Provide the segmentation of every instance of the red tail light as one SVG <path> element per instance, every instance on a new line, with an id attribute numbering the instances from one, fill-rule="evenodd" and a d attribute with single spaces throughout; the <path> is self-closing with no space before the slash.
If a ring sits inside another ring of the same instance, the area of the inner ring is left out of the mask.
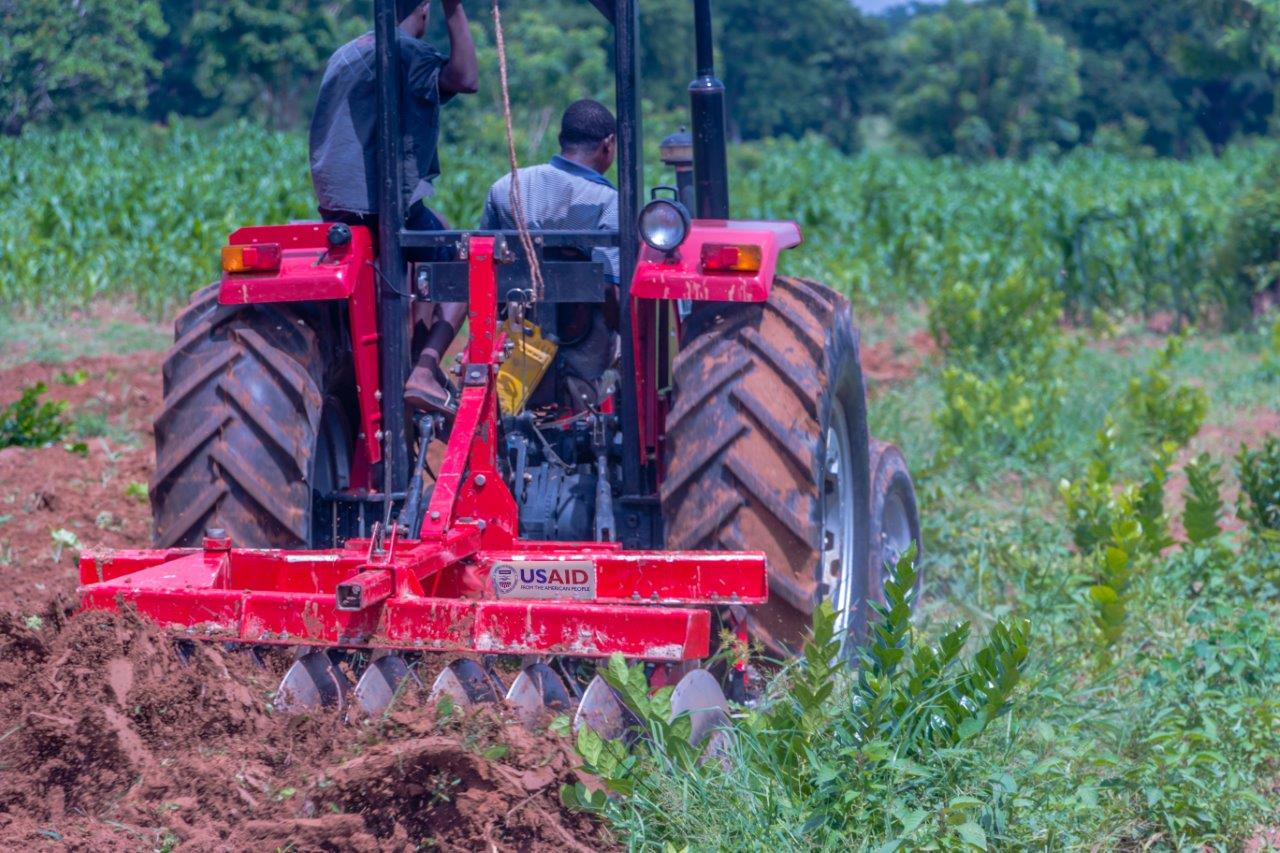
<path id="1" fill-rule="evenodd" d="M 760 270 L 762 256 L 761 247 L 757 245 L 711 244 L 703 244 L 700 259 L 702 272 L 755 273 Z"/>
<path id="2" fill-rule="evenodd" d="M 275 271 L 280 269 L 282 253 L 280 244 L 272 243 L 224 246 L 221 251 L 222 268 L 224 272 L 233 273 Z"/>

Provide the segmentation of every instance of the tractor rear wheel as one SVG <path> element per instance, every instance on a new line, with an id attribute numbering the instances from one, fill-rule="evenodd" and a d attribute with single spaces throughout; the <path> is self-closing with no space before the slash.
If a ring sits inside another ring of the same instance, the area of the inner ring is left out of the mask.
<path id="1" fill-rule="evenodd" d="M 865 393 L 851 308 L 844 296 L 811 281 L 779 276 L 766 303 L 728 304 L 694 314 L 674 366 L 674 402 L 666 423 L 666 471 L 661 497 L 667 547 L 675 549 L 721 548 L 765 551 L 769 562 L 770 601 L 763 607 L 751 608 L 752 632 L 777 654 L 799 650 L 817 602 L 829 598 L 839 614 L 837 624 L 849 650 L 865 631 L 869 580 L 871 491 Z"/>
<path id="2" fill-rule="evenodd" d="M 217 304 L 217 284 L 197 292 L 175 323 L 175 342 L 164 363 L 164 405 L 154 424 L 156 467 L 150 486 L 154 542 L 159 547 L 195 546 L 209 528 L 222 528 L 237 546 L 291 548 L 312 545 L 312 507 L 314 495 L 345 486 L 351 442 L 343 400 L 330 376 L 331 349 L 308 307 L 285 304 L 225 306 Z"/>

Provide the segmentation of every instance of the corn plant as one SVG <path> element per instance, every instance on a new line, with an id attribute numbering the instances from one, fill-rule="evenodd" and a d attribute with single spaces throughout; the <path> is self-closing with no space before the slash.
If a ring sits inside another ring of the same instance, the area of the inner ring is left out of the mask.
<path id="1" fill-rule="evenodd" d="M 805 246 L 783 256 L 789 271 L 817 276 L 868 301 L 928 298 L 965 268 L 992 282 L 1020 267 L 1047 281 L 1078 316 L 1239 302 L 1241 295 L 1201 269 L 1195 251 L 1221 242 L 1242 182 L 1276 156 L 1270 147 L 1238 147 L 1217 156 L 1174 160 L 1140 160 L 1082 150 L 1056 160 L 1000 161 L 975 165 L 874 152 L 850 158 L 815 139 L 733 146 L 734 171 L 754 177 L 739 184 L 734 199 L 743 216 L 796 219 L 806 234 Z M 316 216 L 307 168 L 305 135 L 240 123 L 211 128 L 176 121 L 166 128 L 147 125 L 26 132 L 21 138 L 0 138 L 0 175 L 8 192 L 0 193 L 0 303 L 30 307 L 56 299 L 72 304 L 126 295 L 155 315 L 172 308 L 215 272 L 217 248 L 234 227 Z M 501 128 L 486 120 L 465 122 L 465 147 L 455 138 L 444 140 L 433 205 L 457 228 L 476 221 L 488 184 L 506 167 Z M 654 160 L 647 174 L 668 177 L 664 168 Z M 1224 274 L 1235 275 L 1244 261 L 1235 261 Z"/>

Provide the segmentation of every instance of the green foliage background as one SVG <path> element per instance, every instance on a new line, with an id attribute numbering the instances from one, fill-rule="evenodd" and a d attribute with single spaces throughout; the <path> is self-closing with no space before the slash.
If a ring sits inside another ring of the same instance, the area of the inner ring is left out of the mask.
<path id="1" fill-rule="evenodd" d="M 958 281 L 1002 280 L 1016 273 L 1049 282 L 1070 315 L 1088 322 L 1096 312 L 1177 312 L 1189 320 L 1248 315 L 1249 299 L 1272 280 L 1266 274 L 1274 260 L 1273 221 L 1261 214 L 1273 200 L 1275 146 L 1262 144 L 1186 161 L 1158 160 L 1080 150 L 1058 161 L 1041 158 L 973 164 L 870 151 L 850 159 L 817 138 L 742 145 L 733 149 L 732 192 L 736 215 L 796 219 L 807 241 L 784 259 L 790 271 L 819 277 L 868 305 L 939 298 Z M 211 128 L 182 121 L 166 127 L 108 123 L 63 131 L 29 130 L 20 138 L 0 138 L 0 217 L 0 305 L 74 305 L 105 297 L 130 296 L 148 313 L 161 315 L 215 273 L 216 251 L 230 231 L 243 224 L 315 218 L 303 135 L 242 122 Z M 506 167 L 501 124 L 480 111 L 459 114 L 469 132 L 453 131 L 443 145 L 435 205 L 453 223 L 475 222 L 488 185 Z M 529 114 L 517 129 L 522 155 L 530 160 L 547 155 L 555 141 L 552 114 Z M 656 157 L 656 132 L 647 134 L 648 184 L 671 182 Z M 589 51 L 579 53 L 584 78 L 606 76 Z"/>
<path id="2" fill-rule="evenodd" d="M 803 5 L 715 0 L 719 72 L 728 87 L 731 132 L 743 140 L 818 135 L 847 153 L 862 145 L 864 118 L 891 117 L 893 143 L 929 154 L 958 153 L 977 158 L 1066 149 L 1082 143 L 1141 153 L 1186 156 L 1215 149 L 1242 135 L 1266 134 L 1275 105 L 1277 16 L 1273 0 L 1018 0 L 961 1 L 868 17 L 846 0 L 808 0 Z M 48 0 L 0 0 L 0 132 L 13 135 L 30 126 L 64 125 L 101 110 L 163 121 L 175 116 L 232 120 L 250 117 L 280 129 L 306 124 L 324 62 L 335 47 L 367 28 L 372 0 L 89 0 L 70 4 Z M 510 3 L 506 11 L 520 111 L 537 125 L 576 96 L 609 96 L 612 35 L 602 17 L 584 0 L 544 0 L 535 4 Z M 684 111 L 693 68 L 691 8 L 687 0 L 645 0 L 640 5 L 643 94 L 654 118 Z M 492 53 L 488 2 L 466 4 L 483 50 Z M 438 4 L 428 38 L 445 44 Z M 492 116 L 495 106 L 490 92 L 471 107 Z"/>

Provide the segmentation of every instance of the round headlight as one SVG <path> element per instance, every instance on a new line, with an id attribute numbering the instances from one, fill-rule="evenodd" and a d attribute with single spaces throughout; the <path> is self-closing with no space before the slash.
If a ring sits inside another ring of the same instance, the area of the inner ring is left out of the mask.
<path id="1" fill-rule="evenodd" d="M 639 229 L 642 239 L 655 250 L 666 253 L 674 251 L 684 240 L 688 233 L 690 220 L 687 210 L 678 202 L 667 199 L 653 199 L 642 208 L 639 218 Z"/>

